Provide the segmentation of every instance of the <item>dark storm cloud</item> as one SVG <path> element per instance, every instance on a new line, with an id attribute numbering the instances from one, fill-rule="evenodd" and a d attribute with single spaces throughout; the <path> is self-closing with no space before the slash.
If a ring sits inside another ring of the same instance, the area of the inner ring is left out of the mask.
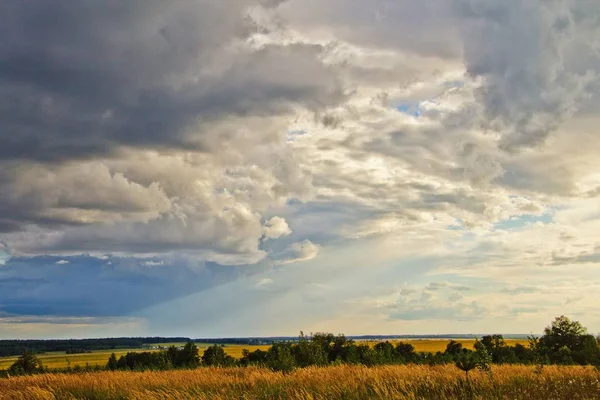
<path id="1" fill-rule="evenodd" d="M 165 261 L 154 259 L 141 259 L 108 257 L 103 259 L 85 256 L 61 258 L 60 257 L 13 258 L 0 268 L 0 316 L 89 317 L 127 316 L 144 308 L 187 295 L 205 290 L 236 279 L 242 274 L 250 274 L 261 269 L 222 268 L 215 264 L 198 264 L 184 259 Z"/>
<path id="2" fill-rule="evenodd" d="M 459 13 L 464 20 L 461 26 L 463 31 L 465 66 L 469 75 L 482 80 L 483 84 L 477 93 L 478 99 L 484 107 L 486 123 L 493 130 L 505 132 L 501 147 L 510 150 L 539 145 L 563 122 L 581 107 L 587 97 L 598 89 L 598 54 L 593 48 L 597 46 L 598 21 L 596 17 L 598 10 L 597 2 L 588 0 L 544 1 L 512 0 L 507 1 L 485 0 L 455 0 Z"/>
<path id="3" fill-rule="evenodd" d="M 248 6 L 272 6 L 278 3 L 255 0 L 209 1 L 96 1 L 70 2 L 53 0 L 41 2 L 36 1 L 4 2 L 0 5 L 0 118 L 3 122 L 0 132 L 0 159 L 30 159 L 40 161 L 55 161 L 86 158 L 116 152 L 121 145 L 160 148 L 178 148 L 191 146 L 188 127 L 200 119 L 211 119 L 230 114 L 254 114 L 267 115 L 280 112 L 296 102 L 312 108 L 337 101 L 341 95 L 335 79 L 318 60 L 320 47 L 300 45 L 285 46 L 271 45 L 258 51 L 226 49 L 234 40 L 246 38 L 259 28 L 247 15 Z"/>

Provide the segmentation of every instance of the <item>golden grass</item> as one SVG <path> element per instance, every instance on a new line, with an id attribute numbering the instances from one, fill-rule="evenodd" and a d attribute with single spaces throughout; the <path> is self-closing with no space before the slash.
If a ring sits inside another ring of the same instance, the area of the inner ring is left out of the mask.
<path id="1" fill-rule="evenodd" d="M 518 366 L 493 366 L 492 376 L 479 372 L 472 373 L 469 385 L 465 380 L 463 373 L 453 366 L 385 366 L 372 368 L 346 365 L 333 367 L 300 369 L 288 375 L 257 368 L 232 368 L 226 369 L 204 368 L 188 371 L 144 372 L 105 372 L 74 375 L 53 374 L 0 379 L 0 399 L 162 399 L 363 399 L 570 399 L 600 399 L 600 374 L 594 368 L 550 366 L 537 373 L 534 367 Z"/>

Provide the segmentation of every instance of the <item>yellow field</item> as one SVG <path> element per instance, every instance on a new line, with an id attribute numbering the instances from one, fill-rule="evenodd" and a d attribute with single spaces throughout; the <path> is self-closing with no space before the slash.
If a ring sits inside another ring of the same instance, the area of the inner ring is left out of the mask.
<path id="1" fill-rule="evenodd" d="M 347 399 L 552 399 L 557 400 L 600 399 L 599 373 L 594 368 L 550 366 L 536 372 L 535 367 L 515 366 L 494 366 L 490 375 L 480 372 L 472 372 L 468 383 L 462 372 L 453 366 L 410 366 L 386 366 L 370 368 L 362 366 L 343 366 L 301 369 L 287 375 L 257 368 L 236 368 L 222 369 L 212 368 L 159 372 L 106 372 L 79 374 L 52 374 L 0 379 L 0 399 L 123 399 Z"/>
<path id="2" fill-rule="evenodd" d="M 108 358 L 113 351 L 118 357 L 127 353 L 127 351 L 143 351 L 139 349 L 134 349 L 136 350 L 101 351 L 85 354 L 65 354 L 65 352 L 52 352 L 39 355 L 38 357 L 42 362 L 44 366 L 51 369 L 66 368 L 69 366 L 69 361 L 71 367 L 75 367 L 77 365 L 83 367 L 87 364 L 91 366 L 101 365 L 102 366 L 106 365 Z M 15 362 L 18 357 L 5 357 L 0 359 L 0 370 L 7 369 Z"/>
<path id="3" fill-rule="evenodd" d="M 157 351 L 159 350 L 137 349 L 125 349 L 96 351 L 92 353 L 82 354 L 72 354 L 68 355 L 64 352 L 52 352 L 38 355 L 44 366 L 50 369 L 60 369 L 67 368 L 70 362 L 71 367 L 79 366 L 83 367 L 87 365 L 92 366 L 105 366 L 111 353 L 115 353 L 119 357 L 129 352 Z M 225 345 L 226 353 L 235 358 L 241 358 L 243 349 L 248 348 L 251 352 L 257 349 L 266 350 L 271 346 Z M 7 370 L 16 361 L 18 357 L 2 357 L 0 360 L 0 370 Z M 206 347 L 211 346 L 208 344 L 197 344 L 201 356 Z"/>
<path id="4" fill-rule="evenodd" d="M 408 343 L 414 346 L 416 352 L 436 353 L 438 351 L 442 352 L 446 349 L 446 345 L 449 343 L 448 339 L 439 340 L 437 339 L 414 339 L 410 340 L 401 340 L 389 341 L 394 344 L 398 342 Z M 475 339 L 457 339 L 454 341 L 461 343 L 464 348 L 473 350 L 475 342 Z M 514 346 L 518 343 L 527 346 L 529 341 L 522 339 L 506 339 L 505 341 L 507 345 Z M 379 341 L 369 341 L 367 342 L 370 346 L 374 346 Z"/>
<path id="5" fill-rule="evenodd" d="M 76 354 L 68 355 L 63 352 L 54 352 L 38 355 L 44 366 L 51 369 L 63 369 L 69 366 L 74 367 L 78 365 L 82 367 L 87 365 L 92 366 L 102 366 L 106 365 L 108 358 L 113 351 L 118 357 L 128 352 L 153 351 L 158 350 L 138 349 L 140 348 L 132 349 L 96 351 L 92 353 L 84 354 Z M 444 351 L 449 340 L 436 340 L 424 339 L 422 340 L 404 340 L 403 342 L 412 344 L 417 352 L 431 352 Z M 265 345 L 258 346 L 238 345 L 226 345 L 224 348 L 226 353 L 237 359 L 241 358 L 243 349 L 247 349 L 251 351 L 259 349 L 266 351 L 271 346 Z M 7 369 L 16 361 L 17 357 L 5 357 L 0 359 L 0 370 Z M 475 340 L 465 339 L 458 340 L 465 348 L 472 349 Z M 507 344 L 513 346 L 517 343 L 527 345 L 527 340 L 506 340 Z M 211 344 L 197 344 L 200 354 Z M 374 346 L 377 341 L 361 342 Z M 170 344 L 164 344 L 165 348 Z M 398 341 L 392 341 L 393 344 Z"/>

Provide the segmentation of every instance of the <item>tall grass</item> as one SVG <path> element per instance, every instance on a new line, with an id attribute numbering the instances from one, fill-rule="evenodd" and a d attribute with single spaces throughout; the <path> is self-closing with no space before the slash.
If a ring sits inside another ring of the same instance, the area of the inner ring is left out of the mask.
<path id="1" fill-rule="evenodd" d="M 494 366 L 491 375 L 480 372 L 471 372 L 469 384 L 465 381 L 463 372 L 451 365 L 443 366 L 385 366 L 372 368 L 346 365 L 333 367 L 301 369 L 287 375 L 257 368 L 229 368 L 225 369 L 203 368 L 195 370 L 156 372 L 105 372 L 74 375 L 56 374 L 16 377 L 0 380 L 0 399 L 304 399 L 544 399 L 600 399 L 600 373 L 592 367 L 567 367 L 549 366 L 538 372 L 534 367 L 520 366 Z"/>

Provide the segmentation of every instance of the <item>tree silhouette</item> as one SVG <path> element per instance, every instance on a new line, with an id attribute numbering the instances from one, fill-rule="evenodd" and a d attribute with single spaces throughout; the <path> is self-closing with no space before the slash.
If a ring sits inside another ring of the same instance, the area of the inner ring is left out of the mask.
<path id="1" fill-rule="evenodd" d="M 113 371 L 118 369 L 118 361 L 116 356 L 115 353 L 112 353 L 107 363 L 107 369 Z"/>
<path id="2" fill-rule="evenodd" d="M 305 367 L 313 365 L 322 366 L 328 364 L 328 355 L 324 348 L 329 348 L 329 344 L 324 345 L 324 342 L 317 340 L 309 340 L 301 331 L 298 343 L 293 348 L 293 354 L 299 367 Z"/>
<path id="3" fill-rule="evenodd" d="M 209 347 L 204 351 L 202 358 L 203 363 L 208 366 L 220 366 L 220 367 L 233 365 L 236 361 L 232 357 L 226 354 L 222 346 L 216 344 Z"/>
<path id="4" fill-rule="evenodd" d="M 183 349 L 179 351 L 176 362 L 178 366 L 189 368 L 197 368 L 200 364 L 200 357 L 198 353 L 198 347 L 192 342 L 190 341 L 186 343 Z"/>
<path id="5" fill-rule="evenodd" d="M 474 369 L 478 366 L 478 363 L 475 357 L 471 354 L 466 354 L 459 357 L 459 358 L 455 363 L 456 367 L 465 372 L 466 380 L 468 383 L 469 381 L 469 371 L 473 370 Z"/>
<path id="6" fill-rule="evenodd" d="M 38 372 L 43 372 L 43 367 L 42 363 L 32 352 L 26 352 L 16 360 L 12 365 L 9 370 L 9 374 L 17 375 L 30 374 Z"/>
<path id="7" fill-rule="evenodd" d="M 267 365 L 274 371 L 280 371 L 284 373 L 288 373 L 293 371 L 296 366 L 296 361 L 292 353 L 292 346 L 288 343 L 274 343 L 268 351 L 267 354 Z"/>

